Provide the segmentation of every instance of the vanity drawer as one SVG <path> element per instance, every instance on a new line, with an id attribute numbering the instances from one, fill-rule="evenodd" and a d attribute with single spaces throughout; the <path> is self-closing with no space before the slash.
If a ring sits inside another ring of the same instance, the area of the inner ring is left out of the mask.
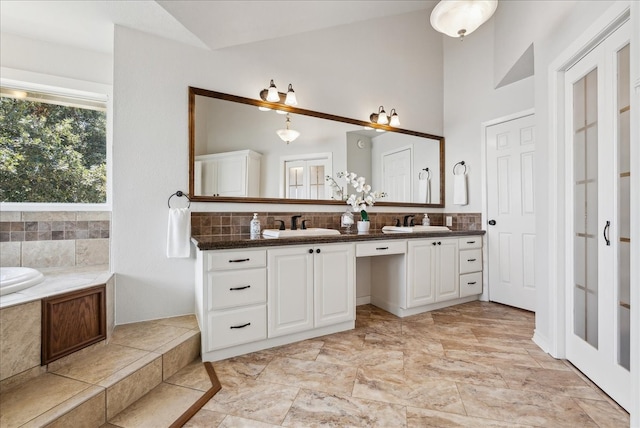
<path id="1" fill-rule="evenodd" d="M 208 311 L 236 307 L 262 303 L 266 303 L 266 268 L 258 268 L 239 271 L 238 270 L 214 272 L 208 274 L 210 286 Z"/>
<path id="2" fill-rule="evenodd" d="M 266 266 L 266 250 L 244 250 L 242 251 L 215 251 L 208 253 L 208 264 L 209 270 L 224 270 L 243 269 Z"/>
<path id="3" fill-rule="evenodd" d="M 406 240 L 399 240 L 397 241 L 378 241 L 356 244 L 356 257 L 364 257 L 394 254 L 406 254 Z"/>
<path id="4" fill-rule="evenodd" d="M 460 274 L 482 271 L 482 249 L 474 249 L 472 250 L 465 250 L 459 252 L 459 270 Z"/>
<path id="5" fill-rule="evenodd" d="M 460 275 L 460 280 L 459 284 L 460 288 L 460 297 L 465 297 L 467 296 L 481 294 L 482 292 L 482 272 L 475 272 L 467 274 Z"/>
<path id="6" fill-rule="evenodd" d="M 463 250 L 481 248 L 482 246 L 482 236 L 470 236 L 468 237 L 459 238 L 458 247 L 459 245 L 459 250 Z"/>
<path id="7" fill-rule="evenodd" d="M 207 342 L 205 352 L 208 352 L 241 344 L 266 339 L 267 334 L 266 319 L 266 305 L 259 306 L 212 313 L 208 314 L 208 323 Z"/>

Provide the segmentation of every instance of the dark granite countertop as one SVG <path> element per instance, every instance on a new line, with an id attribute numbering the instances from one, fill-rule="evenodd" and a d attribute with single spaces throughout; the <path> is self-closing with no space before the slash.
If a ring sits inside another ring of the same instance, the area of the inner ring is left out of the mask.
<path id="1" fill-rule="evenodd" d="M 386 233 L 376 230 L 365 234 L 351 233 L 341 233 L 340 235 L 307 237 L 283 238 L 269 238 L 261 237 L 252 239 L 249 234 L 225 235 L 214 235 L 192 236 L 192 240 L 199 250 L 204 250 L 237 249 L 273 246 L 280 246 L 333 243 L 401 239 L 412 239 L 440 237 L 455 237 L 475 235 L 483 235 L 487 232 L 483 230 L 476 230 L 441 232 Z"/>

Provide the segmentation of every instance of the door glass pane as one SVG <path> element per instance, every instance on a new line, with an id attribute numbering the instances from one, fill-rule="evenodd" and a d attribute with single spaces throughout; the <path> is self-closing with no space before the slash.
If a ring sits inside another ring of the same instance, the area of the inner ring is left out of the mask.
<path id="1" fill-rule="evenodd" d="M 617 238 L 618 254 L 617 278 L 618 288 L 618 363 L 629 371 L 630 367 L 630 179 L 630 69 L 630 49 L 628 44 L 617 53 L 618 77 L 617 83 L 618 147 L 618 163 L 617 167 L 618 175 L 618 234 Z"/>
<path id="2" fill-rule="evenodd" d="M 289 169 L 289 198 L 293 198 L 297 199 L 304 198 L 304 194 L 303 167 L 293 167 Z"/>
<path id="3" fill-rule="evenodd" d="M 309 167 L 310 180 L 310 199 L 324 199 L 324 194 L 325 182 L 324 175 L 325 177 L 324 169 L 324 165 L 314 165 Z"/>
<path id="4" fill-rule="evenodd" d="M 598 238 L 598 195 L 597 191 L 598 181 L 597 150 L 598 146 L 597 135 L 597 68 L 573 84 L 573 100 L 574 184 L 574 330 L 575 334 L 593 346 L 598 347 Z"/>

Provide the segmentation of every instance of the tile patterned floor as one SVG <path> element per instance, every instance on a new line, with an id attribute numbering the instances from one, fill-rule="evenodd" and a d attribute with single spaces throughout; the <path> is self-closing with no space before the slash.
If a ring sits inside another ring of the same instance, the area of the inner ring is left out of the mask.
<path id="1" fill-rule="evenodd" d="M 221 361 L 213 364 L 223 388 L 184 427 L 361 427 L 629 427 L 629 416 L 570 364 L 552 358 L 540 350 L 532 341 L 534 318 L 532 313 L 492 303 L 474 302 L 401 319 L 369 304 L 357 307 L 356 329 Z"/>

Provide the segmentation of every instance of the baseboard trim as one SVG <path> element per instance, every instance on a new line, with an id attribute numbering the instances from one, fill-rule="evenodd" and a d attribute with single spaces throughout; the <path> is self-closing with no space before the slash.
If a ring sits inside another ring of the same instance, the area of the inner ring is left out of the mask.
<path id="1" fill-rule="evenodd" d="M 548 340 L 544 337 L 536 330 L 534 330 L 534 334 L 532 338 L 532 341 L 544 351 L 544 352 L 549 353 L 549 345 Z"/>
<path id="2" fill-rule="evenodd" d="M 356 300 L 356 306 L 359 306 L 372 303 L 371 302 L 371 297 L 369 296 L 366 296 L 362 297 L 357 297 Z"/>

